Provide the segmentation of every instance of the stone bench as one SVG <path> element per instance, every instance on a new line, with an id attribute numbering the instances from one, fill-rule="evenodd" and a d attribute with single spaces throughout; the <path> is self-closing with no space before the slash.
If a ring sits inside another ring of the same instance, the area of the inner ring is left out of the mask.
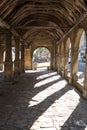
<path id="1" fill-rule="evenodd" d="M 50 70 L 50 66 L 49 63 L 34 63 L 33 65 L 33 69 L 36 70 L 38 69 L 36 68 L 42 68 L 47 67 L 47 70 Z"/>

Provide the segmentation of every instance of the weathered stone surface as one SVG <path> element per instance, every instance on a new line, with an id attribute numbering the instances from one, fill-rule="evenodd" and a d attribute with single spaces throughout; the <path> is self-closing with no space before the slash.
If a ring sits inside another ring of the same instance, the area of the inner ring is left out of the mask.
<path id="1" fill-rule="evenodd" d="M 44 71 L 41 72 L 37 70 L 37 71 L 26 73 L 21 75 L 21 79 L 18 83 L 11 85 L 11 84 L 7 86 L 7 90 L 3 85 L 3 93 L 0 97 L 0 130 L 10 130 L 8 129 L 17 130 L 82 130 L 86 130 L 87 122 L 87 102 L 83 99 L 81 98 L 79 93 L 71 86 L 67 84 L 67 82 L 58 75 L 58 74 L 51 71 L 50 72 Z M 44 82 L 44 84 L 38 87 L 35 87 L 36 83 Z M 48 76 L 47 78 L 49 82 L 50 83 L 46 82 L 45 75 Z"/>

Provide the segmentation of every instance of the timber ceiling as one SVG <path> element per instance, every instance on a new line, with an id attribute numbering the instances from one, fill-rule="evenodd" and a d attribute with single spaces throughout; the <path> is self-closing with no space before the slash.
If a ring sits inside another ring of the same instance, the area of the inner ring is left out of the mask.
<path id="1" fill-rule="evenodd" d="M 47 34 L 51 37 L 55 37 L 55 38 L 57 41 L 61 39 L 61 37 L 69 31 L 79 20 L 79 18 L 87 12 L 87 0 L 0 0 L 0 18 L 10 26 L 10 27 L 15 29 L 23 39 L 28 40 L 32 40 L 35 35 L 41 32 L 45 32 L 47 36 Z"/>

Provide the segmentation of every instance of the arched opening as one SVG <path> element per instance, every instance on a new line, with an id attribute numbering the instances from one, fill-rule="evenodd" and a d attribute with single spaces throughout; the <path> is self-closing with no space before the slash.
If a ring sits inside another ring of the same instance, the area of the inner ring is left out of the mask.
<path id="1" fill-rule="evenodd" d="M 13 47 L 11 48 L 12 52 L 12 62 L 16 61 L 15 60 L 15 47 Z"/>
<path id="2" fill-rule="evenodd" d="M 39 69 L 50 69 L 50 65 L 51 55 L 50 51 L 46 48 L 44 47 L 40 47 L 36 49 L 35 49 L 33 53 L 32 61 L 33 69 L 36 69 L 34 70 Z"/>
<path id="3" fill-rule="evenodd" d="M 77 78 L 81 79 L 78 81 L 83 82 L 84 81 L 85 69 L 86 55 L 85 51 L 86 53 L 86 35 L 84 29 L 80 38 L 79 46 L 78 53 L 78 71 L 79 77 Z"/>
<path id="4" fill-rule="evenodd" d="M 71 69 L 71 43 L 69 43 L 69 46 L 68 50 L 69 48 L 68 57 L 68 70 L 70 73 Z"/>
<path id="5" fill-rule="evenodd" d="M 6 55 L 6 51 L 4 49 L 3 56 L 3 72 L 4 70 L 4 66 Z"/>
<path id="6" fill-rule="evenodd" d="M 3 48 L 1 48 L 0 53 L 0 82 L 2 82 L 4 78 L 4 68 L 5 56 L 5 52 Z"/>
<path id="7" fill-rule="evenodd" d="M 14 67 L 15 55 L 15 47 L 13 47 L 11 48 L 12 58 L 13 66 L 13 70 L 14 72 Z"/>

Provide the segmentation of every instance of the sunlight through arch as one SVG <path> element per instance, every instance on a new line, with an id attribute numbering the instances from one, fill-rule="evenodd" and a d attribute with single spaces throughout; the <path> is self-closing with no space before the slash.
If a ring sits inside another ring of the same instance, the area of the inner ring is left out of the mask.
<path id="1" fill-rule="evenodd" d="M 47 69 L 45 68 L 49 69 L 50 68 L 50 64 L 51 54 L 48 48 L 42 47 L 38 47 L 38 48 L 34 50 L 32 60 L 33 69 L 36 69 L 34 70 L 39 69 Z"/>

